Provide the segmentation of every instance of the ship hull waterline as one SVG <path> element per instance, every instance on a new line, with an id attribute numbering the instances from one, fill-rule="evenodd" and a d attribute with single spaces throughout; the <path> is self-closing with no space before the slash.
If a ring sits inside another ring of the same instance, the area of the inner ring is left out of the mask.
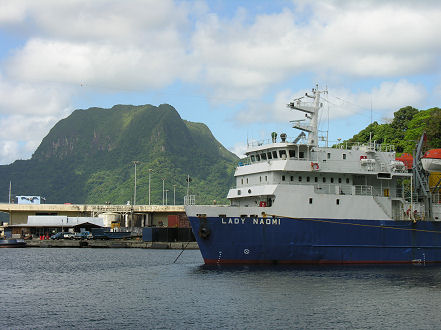
<path id="1" fill-rule="evenodd" d="M 433 221 L 412 221 L 333 219 L 301 218 L 221 218 L 215 217 L 209 218 L 188 217 L 205 263 L 210 264 L 369 264 L 384 264 L 437 263 L 441 262 L 441 223 Z"/>

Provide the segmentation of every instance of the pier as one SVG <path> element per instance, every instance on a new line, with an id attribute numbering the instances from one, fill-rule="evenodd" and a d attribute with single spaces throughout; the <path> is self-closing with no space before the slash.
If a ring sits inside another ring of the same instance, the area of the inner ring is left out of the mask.
<path id="1" fill-rule="evenodd" d="M 114 213 L 119 214 L 124 221 L 124 226 L 129 227 L 143 227 L 150 226 L 167 225 L 167 219 L 168 215 L 185 215 L 184 205 L 109 205 L 65 204 L 16 204 L 0 203 L 0 212 L 10 213 L 9 225 L 18 225 L 27 223 L 28 216 L 43 215 L 63 215 L 71 217 L 96 217 L 102 214 Z"/>

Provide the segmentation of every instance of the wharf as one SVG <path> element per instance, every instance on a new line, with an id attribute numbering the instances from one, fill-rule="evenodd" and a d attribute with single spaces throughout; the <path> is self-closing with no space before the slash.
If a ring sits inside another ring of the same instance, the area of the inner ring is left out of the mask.
<path id="1" fill-rule="evenodd" d="M 48 248 L 142 248 L 149 249 L 147 248 L 156 249 L 198 249 L 197 242 L 188 242 L 146 242 L 139 240 L 67 240 L 43 240 L 33 239 L 31 240 L 26 240 L 27 247 Z"/>

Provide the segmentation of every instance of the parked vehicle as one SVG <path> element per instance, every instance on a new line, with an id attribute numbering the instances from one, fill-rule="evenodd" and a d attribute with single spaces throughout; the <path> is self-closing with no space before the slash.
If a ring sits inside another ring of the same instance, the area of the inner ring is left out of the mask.
<path id="1" fill-rule="evenodd" d="M 92 238 L 92 236 L 90 232 L 88 231 L 82 231 L 84 232 L 75 233 L 74 238 L 77 239 L 87 239 Z"/>
<path id="2" fill-rule="evenodd" d="M 73 239 L 74 237 L 74 233 L 66 232 L 58 232 L 50 237 L 50 239 L 54 240 L 63 239 Z"/>

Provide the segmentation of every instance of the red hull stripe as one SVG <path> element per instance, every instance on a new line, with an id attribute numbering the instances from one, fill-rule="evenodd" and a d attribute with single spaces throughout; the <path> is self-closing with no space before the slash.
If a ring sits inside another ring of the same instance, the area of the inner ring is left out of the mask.
<path id="1" fill-rule="evenodd" d="M 377 261 L 373 260 L 361 261 L 346 261 L 324 260 L 237 260 L 233 259 L 231 260 L 223 259 L 225 260 L 209 259 L 204 259 L 205 264 L 411 264 L 434 263 L 440 263 L 441 261 L 422 261 L 418 260 L 414 261 Z"/>

